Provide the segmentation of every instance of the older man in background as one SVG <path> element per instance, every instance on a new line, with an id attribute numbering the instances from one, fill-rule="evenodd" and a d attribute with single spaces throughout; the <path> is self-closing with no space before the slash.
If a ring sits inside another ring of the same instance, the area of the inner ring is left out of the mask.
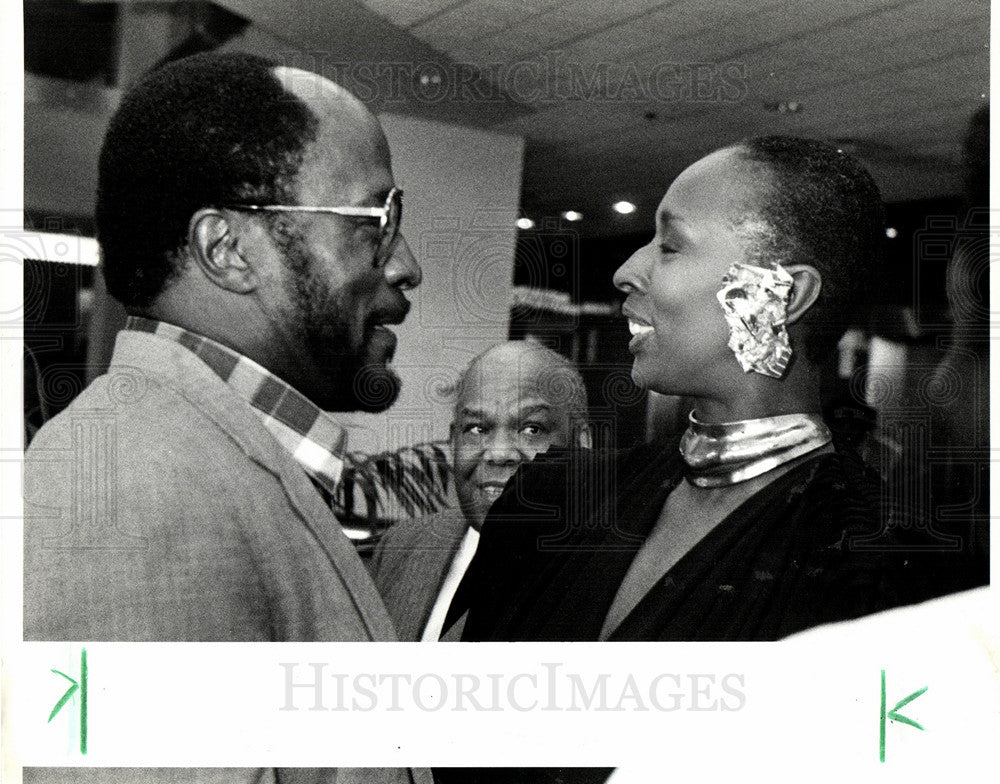
<path id="1" fill-rule="evenodd" d="M 496 345 L 474 358 L 459 380 L 450 432 L 456 492 L 460 507 L 424 517 L 403 520 L 390 529 L 377 550 L 372 568 L 401 640 L 437 641 L 441 636 L 451 599 L 476 549 L 480 531 L 489 510 L 519 466 L 550 447 L 590 447 L 591 435 L 587 421 L 586 392 L 580 374 L 566 358 L 534 342 L 512 341 Z"/>

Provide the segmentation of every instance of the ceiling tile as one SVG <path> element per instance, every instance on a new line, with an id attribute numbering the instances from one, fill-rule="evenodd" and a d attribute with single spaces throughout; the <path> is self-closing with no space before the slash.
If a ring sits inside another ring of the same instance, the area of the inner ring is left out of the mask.
<path id="1" fill-rule="evenodd" d="M 586 232 L 620 231 L 625 223 L 606 214 L 609 194 L 630 192 L 651 210 L 669 180 L 699 155 L 752 133 L 786 133 L 855 140 L 889 198 L 941 195 L 955 186 L 950 171 L 969 116 L 988 92 L 989 2 L 972 0 L 698 0 L 365 0 L 366 6 L 457 62 L 479 64 L 514 97 L 515 111 L 498 112 L 488 124 L 496 130 L 524 135 L 527 140 L 523 196 L 525 204 L 556 211 L 568 206 L 567 199 L 596 213 L 587 220 Z M 315 20 L 331 0 L 289 0 L 290 11 L 269 10 L 268 23 L 278 25 L 282 13 Z M 798 99 L 803 105 L 799 114 L 777 114 L 775 104 Z M 479 124 L 483 106 L 451 107 Z"/>
<path id="2" fill-rule="evenodd" d="M 426 18 L 445 11 L 449 8 L 461 4 L 455 0 L 360 0 L 363 4 L 397 26 L 407 28 Z"/>

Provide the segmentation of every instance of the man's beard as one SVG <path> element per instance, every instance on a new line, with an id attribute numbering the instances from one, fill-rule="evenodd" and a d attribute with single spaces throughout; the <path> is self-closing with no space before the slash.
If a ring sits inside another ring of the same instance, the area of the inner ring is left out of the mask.
<path id="1" fill-rule="evenodd" d="M 276 232 L 273 237 L 283 252 L 290 274 L 285 282 L 295 311 L 292 315 L 296 337 L 306 354 L 317 361 L 316 376 L 321 389 L 312 395 L 316 404 L 327 411 L 355 411 L 377 413 L 387 410 L 397 399 L 401 386 L 401 380 L 386 363 L 391 356 L 384 358 L 371 356 L 379 313 L 372 313 L 364 325 L 360 345 L 354 346 L 348 315 L 352 312 L 349 306 L 350 291 L 332 292 L 326 280 L 314 273 L 318 263 L 299 234 L 293 230 L 288 233 Z"/>
<path id="2" fill-rule="evenodd" d="M 322 399 L 316 402 L 327 411 L 358 411 L 368 413 L 378 413 L 386 410 L 397 400 L 402 382 L 385 361 L 368 356 L 367 350 L 371 343 L 372 328 L 366 325 L 363 345 L 359 351 L 351 351 L 349 330 L 339 317 L 335 323 L 327 319 L 321 321 L 312 319 L 303 312 L 302 336 L 310 356 L 323 360 L 318 373 L 324 383 Z"/>

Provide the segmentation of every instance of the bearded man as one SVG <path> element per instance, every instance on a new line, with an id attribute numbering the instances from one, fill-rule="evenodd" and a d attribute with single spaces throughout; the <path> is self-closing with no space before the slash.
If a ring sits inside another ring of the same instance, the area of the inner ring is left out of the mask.
<path id="1" fill-rule="evenodd" d="M 26 639 L 136 641 L 359 641 L 396 639 L 379 594 L 328 505 L 344 467 L 345 432 L 329 412 L 385 410 L 394 401 L 400 383 L 389 367 L 397 339 L 386 325 L 402 323 L 410 306 L 403 292 L 420 284 L 421 270 L 399 230 L 402 196 L 393 179 L 388 145 L 378 121 L 355 97 L 328 79 L 244 54 L 207 54 L 175 62 L 150 73 L 125 96 L 107 131 L 100 159 L 96 217 L 105 283 L 129 314 L 108 370 L 38 433 L 25 457 L 24 635 Z"/>

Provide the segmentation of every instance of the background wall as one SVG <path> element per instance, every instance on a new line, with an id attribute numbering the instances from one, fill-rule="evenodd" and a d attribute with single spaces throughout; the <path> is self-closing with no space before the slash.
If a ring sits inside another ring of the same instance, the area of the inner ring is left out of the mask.
<path id="1" fill-rule="evenodd" d="M 521 138 L 389 114 L 380 115 L 393 152 L 393 167 L 397 182 L 404 190 L 404 217 L 401 229 L 423 269 L 423 284 L 411 294 L 413 308 L 405 323 L 394 329 L 400 339 L 394 365 L 405 383 L 399 401 L 384 415 L 351 415 L 351 448 L 370 452 L 446 437 L 452 408 L 447 389 L 471 358 L 489 346 L 507 338 L 523 143 Z"/>

